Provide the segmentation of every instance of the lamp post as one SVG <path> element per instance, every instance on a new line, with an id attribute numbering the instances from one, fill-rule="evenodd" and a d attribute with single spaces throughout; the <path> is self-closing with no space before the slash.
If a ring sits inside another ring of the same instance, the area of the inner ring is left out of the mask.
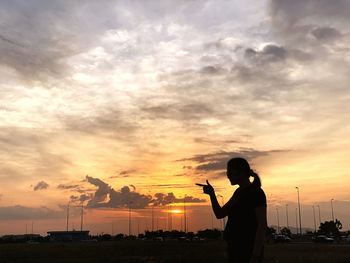
<path id="1" fill-rule="evenodd" d="M 333 223 L 335 220 L 334 219 L 334 215 L 333 204 L 333 200 L 334 200 L 332 197 L 331 202 L 331 207 L 332 213 L 332 217 Z"/>
<path id="2" fill-rule="evenodd" d="M 277 217 L 278 230 L 278 234 L 280 234 L 280 229 L 279 220 L 279 216 L 278 207 L 276 207 Z"/>
<path id="3" fill-rule="evenodd" d="M 131 203 L 132 203 L 130 200 L 129 205 L 129 236 L 131 236 L 131 231 L 132 233 L 131 229 L 132 225 L 131 227 Z"/>
<path id="4" fill-rule="evenodd" d="M 151 224 L 152 234 L 154 231 L 154 207 L 152 204 L 151 213 Z"/>
<path id="5" fill-rule="evenodd" d="M 184 232 L 187 233 L 187 226 L 186 211 L 186 193 L 184 196 Z"/>
<path id="6" fill-rule="evenodd" d="M 70 202 L 69 200 L 67 207 L 67 219 L 66 226 L 66 230 L 68 233 L 69 225 L 69 208 Z"/>
<path id="7" fill-rule="evenodd" d="M 296 232 L 298 235 L 298 227 L 297 214 L 297 208 L 295 208 L 295 212 L 296 226 Z"/>
<path id="8" fill-rule="evenodd" d="M 319 224 L 321 224 L 321 218 L 320 207 L 321 206 L 317 205 L 319 214 Z"/>
<path id="9" fill-rule="evenodd" d="M 225 218 L 226 217 L 223 217 L 222 222 L 222 230 L 226 229 L 225 228 L 225 223 L 226 225 Z M 224 206 L 225 202 L 224 201 L 224 197 L 222 195 L 218 195 L 220 198 L 221 196 L 222 202 L 222 208 Z"/>
<path id="10" fill-rule="evenodd" d="M 289 226 L 288 215 L 288 204 L 286 204 L 286 215 L 287 227 L 289 230 Z"/>
<path id="11" fill-rule="evenodd" d="M 299 223 L 300 235 L 302 235 L 302 231 L 301 216 L 300 202 L 299 189 L 299 188 L 300 187 L 296 186 L 298 197 L 298 201 L 299 217 Z"/>
<path id="12" fill-rule="evenodd" d="M 314 205 L 312 205 L 313 209 L 313 214 L 314 224 L 314 228 L 316 234 L 316 223 L 315 214 L 315 210 Z"/>

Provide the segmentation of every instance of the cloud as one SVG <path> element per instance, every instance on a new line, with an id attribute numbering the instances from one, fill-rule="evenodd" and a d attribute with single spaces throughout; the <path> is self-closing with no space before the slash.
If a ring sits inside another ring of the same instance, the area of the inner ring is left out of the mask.
<path id="1" fill-rule="evenodd" d="M 334 20 L 345 18 L 347 18 L 350 11 L 350 5 L 349 1 L 345 0 L 330 1 L 326 0 L 295 0 L 291 1 L 287 0 L 269 0 L 270 13 L 275 24 L 279 24 L 287 28 L 293 26 L 302 19 L 308 17 L 327 17 L 328 22 L 333 19 Z"/>
<path id="2" fill-rule="evenodd" d="M 67 190 L 68 189 L 75 189 L 79 188 L 79 185 L 70 185 L 60 184 L 56 187 L 59 189 Z"/>
<path id="3" fill-rule="evenodd" d="M 167 194 L 161 193 L 156 193 L 154 198 L 150 195 L 146 195 L 135 192 L 136 188 L 133 185 L 134 191 L 130 191 L 130 188 L 127 186 L 122 187 L 118 192 L 112 188 L 107 184 L 100 179 L 87 176 L 87 181 L 92 184 L 98 187 L 94 194 L 88 195 L 84 195 L 86 194 L 80 196 L 80 201 L 84 200 L 88 200 L 87 208 L 126 208 L 130 206 L 134 209 L 141 209 L 151 205 L 157 206 L 158 205 L 163 205 L 171 203 L 182 203 L 184 198 L 178 198 L 171 192 Z M 206 200 L 193 197 L 188 195 L 186 198 L 186 202 L 191 203 L 196 203 L 205 202 Z M 152 185 L 160 188 L 177 187 L 176 184 L 170 184 L 168 185 Z M 184 187 L 183 183 L 178 186 Z M 186 188 L 189 186 L 185 186 Z M 74 198 L 75 200 L 78 198 Z"/>
<path id="4" fill-rule="evenodd" d="M 155 196 L 155 200 L 154 198 L 153 203 L 155 206 L 162 205 L 166 205 L 172 203 L 183 203 L 184 201 L 187 203 L 197 203 L 206 202 L 206 200 L 204 199 L 195 198 L 191 196 L 186 196 L 184 200 L 184 198 L 176 198 L 175 195 L 171 192 L 166 194 L 162 193 L 156 193 Z"/>
<path id="5" fill-rule="evenodd" d="M 329 27 L 317 27 L 311 32 L 314 37 L 319 40 L 333 40 L 338 38 L 341 37 L 341 34 L 337 29 Z"/>
<path id="6" fill-rule="evenodd" d="M 34 191 L 43 190 L 48 188 L 49 186 L 46 182 L 42 181 L 38 182 L 34 187 Z"/>
<path id="7" fill-rule="evenodd" d="M 14 206 L 0 207 L 0 220 L 33 220 L 48 219 L 63 218 L 67 215 L 64 209 L 60 210 L 55 210 L 48 208 L 44 206 L 40 207 L 29 207 L 18 205 Z"/>
<path id="8" fill-rule="evenodd" d="M 245 50 L 245 57 L 252 61 L 257 62 L 260 64 L 263 64 L 272 62 L 276 62 L 285 60 L 287 53 L 287 52 L 284 47 L 279 46 L 270 44 L 268 45 L 267 45 L 260 51 L 255 50 L 251 48 L 249 48 Z"/>
<path id="9" fill-rule="evenodd" d="M 87 204 L 87 208 L 101 208 L 105 207 L 114 208 L 124 208 L 130 205 L 134 209 L 138 209 L 145 208 L 150 202 L 152 198 L 148 195 L 144 195 L 136 192 L 131 192 L 129 187 L 127 186 L 122 187 L 119 191 L 116 191 L 107 184 L 101 180 L 97 178 L 89 177 L 91 176 L 86 176 L 87 181 L 92 184 L 98 187 L 98 188 L 95 192 L 92 197 Z"/>
<path id="10" fill-rule="evenodd" d="M 68 58 L 83 52 L 96 45 L 97 39 L 88 34 L 98 33 L 105 25 L 105 17 L 100 14 L 102 10 L 106 16 L 112 15 L 112 10 L 113 4 L 105 1 L 100 5 L 88 0 L 83 3 L 60 1 L 55 0 L 48 2 L 35 0 L 24 3 L 20 1 L 5 0 L 0 3 L 1 10 L 0 14 L 3 21 L 0 27 L 2 33 L 0 37 L 0 63 L 16 70 L 19 75 L 26 80 L 40 81 L 47 81 L 48 78 L 63 78 L 73 69 L 68 62 Z M 114 24 L 115 19 L 108 22 Z M 80 15 L 82 10 L 84 16 Z"/>
<path id="11" fill-rule="evenodd" d="M 205 117 L 214 113 L 210 106 L 204 103 L 197 103 L 193 102 L 189 104 L 178 103 L 174 104 L 162 104 L 155 106 L 151 106 L 141 107 L 140 109 L 146 113 L 148 113 L 151 119 L 166 119 L 185 120 L 183 121 L 190 120 L 197 120 Z"/>
<path id="12" fill-rule="evenodd" d="M 254 149 L 248 148 L 240 148 L 240 150 L 235 152 L 227 152 L 223 151 L 209 154 L 204 154 L 196 155 L 192 157 L 176 160 L 179 162 L 186 162 L 190 161 L 198 164 L 194 167 L 198 171 L 224 171 L 227 167 L 227 163 L 231 158 L 238 157 L 242 157 L 250 161 L 251 161 L 259 157 L 266 156 L 275 153 L 279 153 L 289 151 L 287 150 L 279 150 L 259 151 Z"/>

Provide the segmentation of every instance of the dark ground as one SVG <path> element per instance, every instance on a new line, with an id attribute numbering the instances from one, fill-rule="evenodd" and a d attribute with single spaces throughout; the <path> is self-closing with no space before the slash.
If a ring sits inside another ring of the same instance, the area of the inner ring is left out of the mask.
<path id="1" fill-rule="evenodd" d="M 84 243 L 52 243 L 30 244 L 0 244 L 0 263 L 21 262 L 45 262 L 49 263 L 58 262 L 63 263 L 72 262 L 76 263 L 85 262 L 125 262 L 129 263 L 140 262 L 154 262 L 175 263 L 196 262 L 200 263 L 211 262 L 226 262 L 226 257 L 225 250 L 226 244 L 222 241 L 211 241 L 199 243 L 155 242 L 133 241 L 116 241 L 112 242 Z M 350 244 L 315 244 L 311 243 L 299 244 L 294 244 L 278 244 L 266 245 L 265 252 L 266 263 L 302 263 L 350 263 Z"/>

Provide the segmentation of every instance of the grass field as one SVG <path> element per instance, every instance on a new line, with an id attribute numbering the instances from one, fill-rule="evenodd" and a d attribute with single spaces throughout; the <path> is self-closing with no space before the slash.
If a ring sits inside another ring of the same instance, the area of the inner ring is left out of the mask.
<path id="1" fill-rule="evenodd" d="M 71 262 L 125 262 L 129 263 L 140 262 L 162 262 L 166 263 L 195 262 L 201 263 L 210 262 L 226 262 L 225 245 L 224 241 L 210 241 L 202 243 L 163 243 L 136 241 L 117 241 L 113 242 L 85 243 L 53 243 L 31 244 L 4 244 L 0 245 L 0 263 L 21 262 L 45 262 L 49 263 L 54 262 L 60 262 L 64 263 Z M 293 263 L 350 263 L 350 244 L 310 244 L 281 244 L 267 245 L 265 249 L 265 262 L 268 263 Z"/>

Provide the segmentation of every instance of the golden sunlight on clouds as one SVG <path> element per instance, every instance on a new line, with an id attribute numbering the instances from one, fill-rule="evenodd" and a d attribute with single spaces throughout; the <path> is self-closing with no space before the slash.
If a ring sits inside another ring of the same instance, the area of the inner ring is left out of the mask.
<path id="1" fill-rule="evenodd" d="M 190 228 L 194 231 L 221 225 L 221 221 L 214 220 L 208 196 L 194 183 L 204 183 L 208 179 L 215 189 L 221 203 L 227 202 L 237 187 L 230 185 L 225 173 L 227 160 L 236 156 L 244 156 L 261 177 L 263 190 L 267 193 L 269 225 L 276 225 L 275 210 L 288 206 L 293 212 L 296 205 L 296 185 L 300 190 L 305 227 L 313 227 L 312 205 L 319 204 L 323 220 L 329 219 L 330 211 L 329 201 L 333 197 L 335 210 L 346 230 L 350 228 L 349 162 L 350 148 L 350 99 L 348 90 L 350 62 L 349 25 L 344 19 L 344 1 L 320 6 L 309 0 L 313 13 L 306 9 L 301 12 L 299 3 L 291 13 L 283 1 L 261 1 L 253 6 L 241 1 L 196 1 L 142 1 L 138 4 L 107 2 L 103 4 L 88 0 L 82 4 L 62 2 L 40 6 L 35 1 L 22 9 L 10 1 L 0 5 L 5 14 L 0 39 L 0 162 L 0 234 L 22 233 L 25 225 L 34 222 L 36 231 L 43 233 L 49 230 L 65 228 L 66 205 L 71 201 L 72 207 L 85 205 L 85 227 L 95 233 L 123 232 L 127 234 L 130 212 L 132 217 L 133 233 L 150 229 L 152 208 L 160 227 L 169 229 L 168 214 L 173 215 L 176 227 L 180 229 L 184 202 Z M 79 208 L 72 208 L 71 220 L 75 228 L 79 223 Z M 51 14 L 48 22 L 45 14 Z"/>

